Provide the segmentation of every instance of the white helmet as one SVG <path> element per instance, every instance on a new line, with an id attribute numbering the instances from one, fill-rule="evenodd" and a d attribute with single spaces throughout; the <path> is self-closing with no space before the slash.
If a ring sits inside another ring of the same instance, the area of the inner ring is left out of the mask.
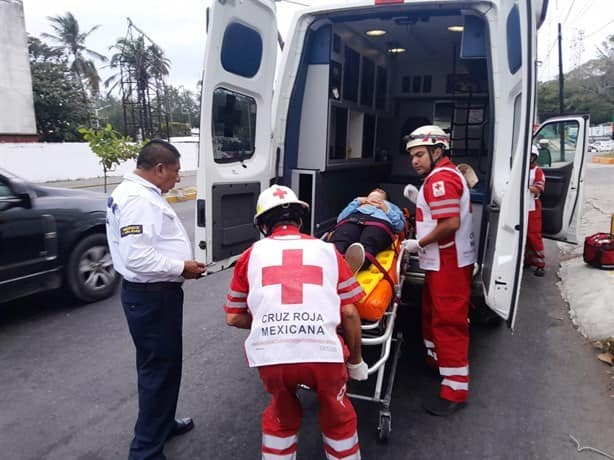
<path id="1" fill-rule="evenodd" d="M 407 138 L 406 151 L 408 151 L 412 148 L 418 146 L 440 146 L 444 150 L 449 150 L 450 146 L 450 137 L 440 127 L 433 125 L 425 125 L 414 130 Z"/>
<path id="2" fill-rule="evenodd" d="M 532 143 L 531 150 L 531 155 L 534 155 L 539 156 L 539 151 L 537 146 L 533 144 Z"/>
<path id="3" fill-rule="evenodd" d="M 264 214 L 273 209 L 279 207 L 288 208 L 293 204 L 300 205 L 305 211 L 309 209 L 309 205 L 306 202 L 299 200 L 293 190 L 288 187 L 280 185 L 273 185 L 260 193 L 257 203 L 256 213 L 254 217 L 254 224 L 258 225 L 259 218 Z"/>

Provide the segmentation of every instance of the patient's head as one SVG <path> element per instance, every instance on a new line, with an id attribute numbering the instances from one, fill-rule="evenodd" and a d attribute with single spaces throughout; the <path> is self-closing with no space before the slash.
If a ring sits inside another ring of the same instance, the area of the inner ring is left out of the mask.
<path id="1" fill-rule="evenodd" d="M 379 201 L 383 201 L 387 199 L 387 194 L 383 189 L 377 188 L 376 188 L 369 193 L 368 198 L 370 200 Z"/>

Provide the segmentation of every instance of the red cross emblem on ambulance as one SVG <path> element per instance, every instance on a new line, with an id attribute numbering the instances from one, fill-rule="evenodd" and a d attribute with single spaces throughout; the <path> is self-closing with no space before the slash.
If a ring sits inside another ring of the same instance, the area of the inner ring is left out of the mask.
<path id="1" fill-rule="evenodd" d="M 303 304 L 303 285 L 308 284 L 323 286 L 323 271 L 322 267 L 314 265 L 303 265 L 303 249 L 286 249 L 282 251 L 282 264 L 277 266 L 262 267 L 262 286 L 281 285 L 281 304 Z"/>

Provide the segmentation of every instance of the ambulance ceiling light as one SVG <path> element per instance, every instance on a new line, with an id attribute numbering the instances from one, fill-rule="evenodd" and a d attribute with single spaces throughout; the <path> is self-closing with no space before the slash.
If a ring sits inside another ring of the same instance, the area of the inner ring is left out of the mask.
<path id="1" fill-rule="evenodd" d="M 397 44 L 390 44 L 388 49 L 388 53 L 393 54 L 400 54 L 406 52 L 406 49 L 402 47 Z"/>
<path id="2" fill-rule="evenodd" d="M 448 27 L 448 30 L 454 32 L 463 32 L 464 28 L 464 26 L 462 25 L 453 25 Z"/>
<path id="3" fill-rule="evenodd" d="M 387 32 L 386 30 L 380 29 L 373 29 L 365 32 L 365 33 L 367 36 L 376 37 L 382 36 L 386 34 Z"/>

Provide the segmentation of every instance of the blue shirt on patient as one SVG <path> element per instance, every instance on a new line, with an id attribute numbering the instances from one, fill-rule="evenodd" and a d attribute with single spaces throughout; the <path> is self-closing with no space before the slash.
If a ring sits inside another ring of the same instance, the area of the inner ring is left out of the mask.
<path id="1" fill-rule="evenodd" d="M 377 206 L 369 204 L 360 204 L 359 198 L 356 198 L 350 202 L 338 216 L 337 222 L 339 222 L 356 212 L 358 212 L 390 223 L 394 232 L 397 233 L 404 229 L 405 225 L 405 220 L 402 212 L 398 206 L 386 200 L 383 201 L 386 205 L 389 211 L 385 212 Z"/>

